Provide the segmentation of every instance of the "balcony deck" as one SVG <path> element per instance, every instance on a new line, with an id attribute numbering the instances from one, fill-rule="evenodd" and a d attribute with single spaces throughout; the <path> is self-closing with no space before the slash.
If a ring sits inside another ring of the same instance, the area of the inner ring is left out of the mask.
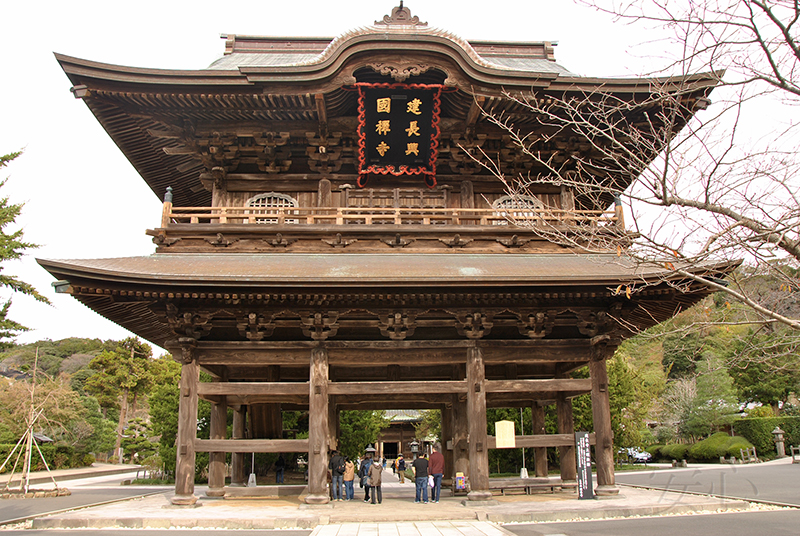
<path id="1" fill-rule="evenodd" d="M 504 226 L 511 225 L 523 228 L 529 226 L 573 226 L 599 229 L 611 226 L 618 227 L 620 219 L 615 211 L 544 209 L 499 210 L 495 209 L 356 207 L 276 207 L 272 208 L 232 207 L 165 207 L 162 222 L 162 228 L 169 228 L 171 224 L 189 223 L 246 224 L 349 225 L 378 225 L 382 224 L 405 225 Z"/>

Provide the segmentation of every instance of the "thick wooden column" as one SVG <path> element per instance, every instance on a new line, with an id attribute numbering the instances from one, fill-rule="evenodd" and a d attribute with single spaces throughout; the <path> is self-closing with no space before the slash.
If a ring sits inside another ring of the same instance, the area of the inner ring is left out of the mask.
<path id="1" fill-rule="evenodd" d="M 225 474 L 225 464 L 226 452 L 211 452 L 209 455 L 209 465 L 208 488 L 206 494 L 209 496 L 224 496 Z M 210 439 L 226 439 L 227 433 L 227 404 L 226 397 L 222 396 L 218 402 L 212 405 L 210 419 Z"/>
<path id="2" fill-rule="evenodd" d="M 308 465 L 308 494 L 304 500 L 309 504 L 324 504 L 329 502 L 329 497 L 327 489 L 328 437 L 329 433 L 328 366 L 328 356 L 326 348 L 318 347 L 312 350 L 311 357 L 309 379 L 310 388 L 309 399 L 309 442 Z"/>
<path id="3" fill-rule="evenodd" d="M 459 395 L 453 395 L 453 421 L 452 425 L 453 429 L 453 474 L 460 472 L 469 477 L 470 471 L 468 443 L 469 432 L 467 410 L 467 404 L 465 399 L 459 399 Z"/>
<path id="4" fill-rule="evenodd" d="M 454 446 L 453 438 L 452 405 L 443 405 L 441 408 L 441 429 L 442 433 L 441 442 L 443 447 L 442 451 L 445 462 L 445 471 L 444 478 L 454 478 L 454 448 L 448 448 L 448 445 Z"/>
<path id="5" fill-rule="evenodd" d="M 489 486 L 489 468 L 488 459 L 486 402 L 485 381 L 485 372 L 482 351 L 479 347 L 472 347 L 468 349 L 466 370 L 467 374 L 467 406 L 469 437 L 468 447 L 469 451 L 469 474 L 471 490 L 467 497 L 472 501 L 479 501 L 490 500 L 492 496 Z"/>
<path id="6" fill-rule="evenodd" d="M 562 392 L 556 394 L 557 430 L 559 434 L 567 434 L 574 435 L 574 427 L 572 401 Z M 562 481 L 577 481 L 577 462 L 574 444 L 570 446 L 564 446 L 558 447 L 560 471 Z"/>
<path id="7" fill-rule="evenodd" d="M 336 396 L 329 396 L 328 401 L 328 448 L 330 451 L 338 449 L 339 435 L 339 411 L 336 402 Z"/>
<path id="8" fill-rule="evenodd" d="M 608 350 L 604 348 L 598 348 L 589 364 L 592 386 L 591 394 L 594 429 L 596 437 L 595 454 L 597 487 L 594 492 L 598 495 L 615 495 L 619 493 L 619 489 L 615 484 L 613 445 L 613 432 L 611 427 L 610 406 L 608 387 L 608 379 L 605 356 Z"/>
<path id="9" fill-rule="evenodd" d="M 546 434 L 545 425 L 545 409 L 538 402 L 534 401 L 531 407 L 532 413 L 532 417 L 533 435 L 542 435 Z M 548 477 L 548 472 L 547 447 L 534 447 L 535 477 Z"/>
<path id="10" fill-rule="evenodd" d="M 182 365 L 180 383 L 180 391 L 175 488 L 175 494 L 171 500 L 173 505 L 190 506 L 197 502 L 197 498 L 194 494 L 195 460 L 195 453 L 194 442 L 196 438 L 197 422 L 199 367 L 196 359 L 194 346 L 195 340 L 188 341 L 181 340 L 181 360 Z"/>
<path id="11" fill-rule="evenodd" d="M 241 487 L 245 486 L 246 479 L 244 461 L 245 453 L 232 453 L 231 458 L 231 486 L 237 487 Z M 245 433 L 246 406 L 241 405 L 234 408 L 232 431 L 232 439 L 245 439 Z"/>

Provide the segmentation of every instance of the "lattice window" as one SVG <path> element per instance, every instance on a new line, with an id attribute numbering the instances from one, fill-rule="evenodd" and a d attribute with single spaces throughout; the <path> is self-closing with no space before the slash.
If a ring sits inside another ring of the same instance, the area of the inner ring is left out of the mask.
<path id="1" fill-rule="evenodd" d="M 274 192 L 259 194 L 248 199 L 246 206 L 262 210 L 249 210 L 245 213 L 254 214 L 273 215 L 270 217 L 260 217 L 256 218 L 256 223 L 270 223 L 274 224 L 280 222 L 277 216 L 280 211 L 274 209 L 299 207 L 297 200 L 288 195 Z M 299 220 L 286 218 L 283 223 L 297 224 Z M 282 214 L 293 214 L 293 211 L 284 210 Z"/>
<path id="2" fill-rule="evenodd" d="M 498 216 L 505 218 L 512 221 L 519 220 L 533 220 L 541 216 L 541 212 L 544 208 L 542 201 L 535 197 L 524 195 L 519 195 L 515 196 L 504 196 L 499 198 L 492 203 L 492 208 Z M 496 225 L 507 225 L 509 221 L 501 220 L 497 220 L 493 222 Z"/>

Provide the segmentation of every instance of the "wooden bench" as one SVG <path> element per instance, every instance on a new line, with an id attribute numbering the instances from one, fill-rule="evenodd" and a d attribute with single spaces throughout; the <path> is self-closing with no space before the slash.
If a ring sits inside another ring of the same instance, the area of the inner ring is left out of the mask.
<path id="1" fill-rule="evenodd" d="M 576 487 L 578 483 L 563 483 L 560 478 L 538 477 L 531 477 L 527 478 L 498 478 L 490 479 L 490 491 L 498 491 L 504 496 L 507 490 L 520 490 L 527 494 L 538 491 L 554 493 L 557 489 L 572 488 Z"/>
<path id="2" fill-rule="evenodd" d="M 740 449 L 740 454 L 742 458 L 742 463 L 756 463 L 760 462 L 756 454 L 756 447 L 750 447 L 752 448 Z"/>

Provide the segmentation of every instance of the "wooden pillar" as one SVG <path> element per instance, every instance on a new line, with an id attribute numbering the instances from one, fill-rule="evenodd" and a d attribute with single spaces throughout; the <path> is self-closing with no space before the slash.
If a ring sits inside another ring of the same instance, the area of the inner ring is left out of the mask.
<path id="1" fill-rule="evenodd" d="M 211 452 L 209 455 L 209 466 L 208 487 L 206 495 L 211 496 L 224 496 L 225 474 L 225 464 L 226 452 Z M 219 401 L 212 405 L 210 419 L 210 439 L 226 439 L 227 433 L 227 404 L 226 397 L 222 396 Z"/>
<path id="2" fill-rule="evenodd" d="M 594 492 L 598 495 L 615 495 L 620 492 L 615 483 L 613 446 L 613 432 L 611 427 L 610 408 L 606 362 L 604 357 L 605 349 L 599 347 L 589 364 L 592 386 L 591 394 L 594 429 L 596 438 L 595 455 L 597 487 Z"/>
<path id="3" fill-rule="evenodd" d="M 338 449 L 339 429 L 339 413 L 335 396 L 330 396 L 328 400 L 328 448 L 330 451 Z"/>
<path id="4" fill-rule="evenodd" d="M 443 447 L 442 451 L 445 462 L 445 473 L 444 478 L 454 478 L 454 451 L 452 414 L 453 410 L 451 404 L 447 405 L 443 405 L 441 409 L 441 429 L 442 433 L 441 442 Z M 448 445 L 452 447 L 448 449 Z"/>
<path id="5" fill-rule="evenodd" d="M 250 405 L 248 415 L 250 424 L 251 438 L 276 439 L 283 439 L 283 425 L 281 403 L 260 403 Z M 270 382 L 281 382 L 280 366 L 275 365 L 271 365 L 266 368 L 266 376 L 265 381 Z"/>
<path id="6" fill-rule="evenodd" d="M 241 487 L 245 486 L 246 479 L 244 461 L 245 453 L 232 453 L 231 458 L 231 486 L 237 487 Z M 246 406 L 241 405 L 234 408 L 232 431 L 232 439 L 244 439 L 245 435 L 245 430 Z"/>
<path id="7" fill-rule="evenodd" d="M 171 500 L 173 505 L 190 506 L 197 502 L 197 498 L 194 494 L 195 460 L 196 456 L 194 442 L 196 438 L 198 398 L 199 368 L 194 352 L 194 338 L 187 341 L 181 340 L 181 361 L 182 365 L 180 383 L 180 390 L 175 487 L 175 494 Z"/>
<path id="8" fill-rule="evenodd" d="M 468 348 L 466 372 L 467 370 L 467 406 L 469 437 L 468 445 L 469 455 L 469 474 L 471 490 L 467 497 L 472 501 L 481 501 L 490 500 L 492 496 L 489 487 L 489 466 L 488 462 L 486 401 L 485 382 L 485 373 L 482 350 L 476 346 Z"/>
<path id="9" fill-rule="evenodd" d="M 574 427 L 572 401 L 566 397 L 565 393 L 559 392 L 556 396 L 557 424 L 557 430 L 559 434 L 574 434 Z M 566 446 L 558 447 L 560 471 L 562 481 L 577 481 L 577 463 L 575 449 L 574 445 L 570 446 Z"/>
<path id="10" fill-rule="evenodd" d="M 452 425 L 453 429 L 452 439 L 453 443 L 453 474 L 460 472 L 468 477 L 470 473 L 468 443 L 468 435 L 469 433 L 467 411 L 467 404 L 465 399 L 460 399 L 458 395 L 453 395 Z"/>
<path id="11" fill-rule="evenodd" d="M 533 435 L 546 435 L 545 424 L 545 409 L 538 402 L 534 401 L 531 407 L 532 413 L 532 417 Z M 534 455 L 535 477 L 548 477 L 548 472 L 547 447 L 534 447 Z"/>
<path id="12" fill-rule="evenodd" d="M 328 358 L 327 349 L 320 347 L 312 348 L 309 377 L 310 390 L 309 397 L 309 442 L 308 465 L 308 494 L 304 500 L 309 504 L 325 504 L 329 502 L 329 496 L 327 490 L 328 438 L 329 434 L 328 365 Z"/>

